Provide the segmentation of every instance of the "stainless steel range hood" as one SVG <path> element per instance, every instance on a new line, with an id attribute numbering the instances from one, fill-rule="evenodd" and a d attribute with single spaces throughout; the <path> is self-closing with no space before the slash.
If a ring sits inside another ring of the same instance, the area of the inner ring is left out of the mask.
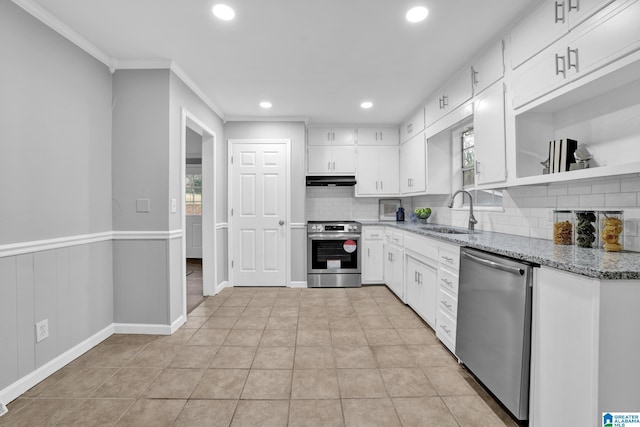
<path id="1" fill-rule="evenodd" d="M 355 186 L 356 182 L 355 176 L 306 176 L 306 186 Z"/>

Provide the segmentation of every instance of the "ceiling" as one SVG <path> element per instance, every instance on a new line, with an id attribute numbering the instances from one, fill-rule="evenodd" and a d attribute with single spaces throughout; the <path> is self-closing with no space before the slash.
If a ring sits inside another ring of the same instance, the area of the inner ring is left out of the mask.
<path id="1" fill-rule="evenodd" d="M 454 72 L 464 65 L 486 44 L 503 34 L 508 25 L 539 0 L 90 0 L 32 0 L 110 57 L 122 63 L 130 61 L 154 62 L 171 59 L 219 109 L 227 120 L 264 117 L 305 117 L 312 123 L 400 123 Z M 411 25 L 404 18 L 406 11 L 415 4 L 425 5 L 430 11 L 426 21 Z M 237 17 L 232 21 L 220 21 L 212 16 L 212 5 L 220 2 L 233 6 Z M 264 110 L 257 105 L 263 100 L 273 102 L 271 110 Z M 360 103 L 366 100 L 374 102 L 373 109 L 360 109 Z"/>

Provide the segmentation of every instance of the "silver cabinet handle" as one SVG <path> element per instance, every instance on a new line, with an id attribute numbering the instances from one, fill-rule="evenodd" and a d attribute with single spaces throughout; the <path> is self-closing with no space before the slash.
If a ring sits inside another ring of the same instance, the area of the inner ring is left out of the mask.
<path id="1" fill-rule="evenodd" d="M 445 108 L 449 105 L 448 102 L 448 97 L 447 95 L 443 95 L 443 108 Z"/>
<path id="2" fill-rule="evenodd" d="M 328 162 L 328 171 L 332 170 L 331 169 L 331 162 Z"/>
<path id="3" fill-rule="evenodd" d="M 377 237 L 380 235 L 376 234 L 371 234 L 370 237 Z"/>
<path id="4" fill-rule="evenodd" d="M 442 300 L 441 299 L 441 303 L 450 310 L 452 310 L 452 305 L 447 303 L 446 301 Z"/>
<path id="5" fill-rule="evenodd" d="M 407 126 L 407 132 L 408 134 L 412 133 L 412 123 L 408 123 Z"/>
<path id="6" fill-rule="evenodd" d="M 332 132 L 332 141 L 335 141 L 335 132 Z"/>
<path id="7" fill-rule="evenodd" d="M 334 160 L 333 165 L 333 171 L 337 170 L 336 169 L 336 163 Z"/>
<path id="8" fill-rule="evenodd" d="M 383 181 L 380 181 L 380 189 L 383 190 Z"/>
<path id="9" fill-rule="evenodd" d="M 378 190 L 378 181 L 376 181 L 376 190 Z"/>
<path id="10" fill-rule="evenodd" d="M 475 162 L 474 169 L 475 169 L 475 173 L 476 175 L 480 175 L 480 171 L 479 168 L 480 162 L 476 160 Z"/>
<path id="11" fill-rule="evenodd" d="M 580 0 L 575 0 L 575 5 L 574 5 L 572 0 L 569 0 L 569 5 L 568 9 L 570 13 L 572 10 L 576 10 L 578 13 L 580 9 Z"/>
<path id="12" fill-rule="evenodd" d="M 384 133 L 380 132 L 380 141 L 383 141 L 383 134 Z"/>
<path id="13" fill-rule="evenodd" d="M 331 141 L 331 134 L 329 131 L 327 134 L 327 141 Z"/>
<path id="14" fill-rule="evenodd" d="M 451 335 L 451 330 L 446 327 L 447 326 L 441 325 L 440 324 L 441 329 L 448 335 Z"/>
<path id="15" fill-rule="evenodd" d="M 571 49 L 569 46 L 567 49 L 567 70 L 571 70 L 571 68 L 575 68 L 576 72 L 579 72 L 578 63 L 578 49 Z M 573 54 L 575 58 L 575 62 L 572 63 L 571 58 L 572 53 Z"/>
<path id="16" fill-rule="evenodd" d="M 564 79 L 565 76 L 566 78 L 566 73 L 565 68 L 566 70 L 565 56 L 560 56 L 562 55 L 555 54 L 555 59 L 556 75 L 562 74 Z M 562 63 L 562 67 L 560 68 L 559 64 L 560 60 Z"/>
<path id="17" fill-rule="evenodd" d="M 447 279 L 446 278 L 442 278 L 441 281 L 443 282 L 450 287 L 451 287 L 453 283 Z"/>
<path id="18" fill-rule="evenodd" d="M 367 256 L 370 257 L 370 248 L 367 248 Z"/>
<path id="19" fill-rule="evenodd" d="M 418 272 L 416 271 L 414 271 L 414 282 L 417 283 L 418 283 Z"/>
<path id="20" fill-rule="evenodd" d="M 448 262 L 453 262 L 453 258 L 446 256 L 442 256 L 440 257 Z"/>
<path id="21" fill-rule="evenodd" d="M 479 82 L 477 76 L 478 78 L 478 72 L 473 68 L 475 67 L 471 67 L 471 71 L 472 83 L 473 86 L 477 86 Z"/>
<path id="22" fill-rule="evenodd" d="M 565 22 L 564 9 L 564 1 L 560 2 L 556 1 L 555 4 L 555 23 L 559 23 L 559 22 L 563 23 Z M 562 15 L 558 14 L 559 9 L 560 11 L 561 9 L 562 13 Z"/>

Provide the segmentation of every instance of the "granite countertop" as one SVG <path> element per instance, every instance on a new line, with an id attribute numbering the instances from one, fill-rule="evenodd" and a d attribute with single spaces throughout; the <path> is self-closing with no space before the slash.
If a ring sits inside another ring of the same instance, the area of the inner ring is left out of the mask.
<path id="1" fill-rule="evenodd" d="M 457 227 L 435 224 L 420 224 L 408 222 L 373 222 L 361 221 L 362 225 L 390 226 L 405 231 L 448 242 L 489 252 L 594 278 L 609 280 L 640 280 L 640 252 L 606 252 L 601 249 L 592 249 L 582 248 L 572 245 L 556 245 L 549 240 L 479 230 L 471 234 L 450 234 L 434 232 L 433 227 L 444 227 L 451 229 L 466 230 Z"/>

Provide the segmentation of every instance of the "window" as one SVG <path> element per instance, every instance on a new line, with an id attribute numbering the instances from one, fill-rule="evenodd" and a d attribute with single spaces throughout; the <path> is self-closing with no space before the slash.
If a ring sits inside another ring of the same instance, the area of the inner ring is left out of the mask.
<path id="1" fill-rule="evenodd" d="M 198 174 L 186 174 L 186 184 L 185 211 L 186 215 L 191 215 L 202 216 L 202 175 Z"/>
<path id="2" fill-rule="evenodd" d="M 495 207 L 503 207 L 503 200 L 502 191 L 494 190 L 481 190 L 475 189 L 475 164 L 475 148 L 474 129 L 468 127 L 461 131 L 461 144 L 462 162 L 461 166 L 462 176 L 462 188 L 468 191 L 473 195 L 474 205 L 478 206 Z M 468 199 L 464 199 L 463 206 L 466 206 Z"/>

